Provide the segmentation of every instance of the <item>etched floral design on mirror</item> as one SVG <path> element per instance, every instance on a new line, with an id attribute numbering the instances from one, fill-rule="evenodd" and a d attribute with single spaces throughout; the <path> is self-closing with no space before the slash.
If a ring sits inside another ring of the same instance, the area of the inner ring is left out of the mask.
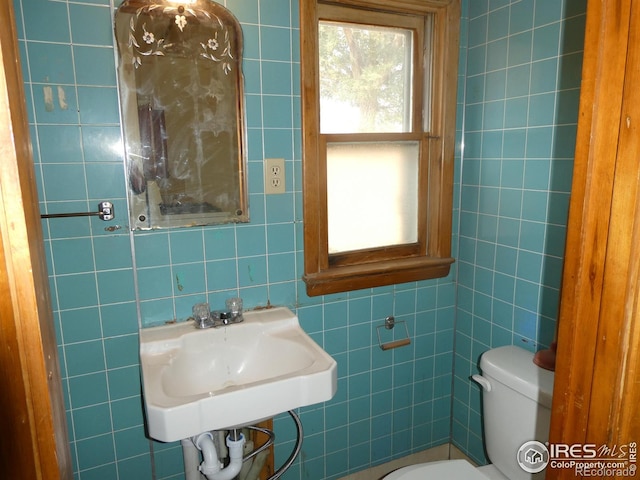
<path id="1" fill-rule="evenodd" d="M 145 229 L 249 221 L 247 196 L 244 104 L 242 66 L 242 30 L 236 18 L 222 5 L 206 0 L 177 3 L 164 0 L 157 1 L 125 0 L 115 13 L 115 30 L 118 52 L 118 79 L 126 160 L 131 229 Z"/>

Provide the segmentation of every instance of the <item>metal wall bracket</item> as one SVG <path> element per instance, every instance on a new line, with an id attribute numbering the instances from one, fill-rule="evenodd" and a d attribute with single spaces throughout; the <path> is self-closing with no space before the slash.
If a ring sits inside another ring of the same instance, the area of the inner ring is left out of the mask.
<path id="1" fill-rule="evenodd" d="M 385 325 L 384 323 L 385 328 L 389 330 L 394 328 L 395 326 L 395 320 L 394 316 L 389 316 L 385 318 Z"/>

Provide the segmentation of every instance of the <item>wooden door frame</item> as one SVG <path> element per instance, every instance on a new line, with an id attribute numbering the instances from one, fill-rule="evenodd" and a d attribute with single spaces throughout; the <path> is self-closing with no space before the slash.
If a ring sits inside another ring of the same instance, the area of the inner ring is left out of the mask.
<path id="1" fill-rule="evenodd" d="M 64 404 L 50 296 L 33 162 L 18 49 L 12 0 L 0 0 L 0 96 L 0 380 L 0 439 L 0 470 L 3 478 L 69 479 L 73 477 L 70 456 Z"/>
<path id="2" fill-rule="evenodd" d="M 558 332 L 558 348 L 550 438 L 550 443 L 621 445 L 640 441 L 640 341 L 640 294 L 638 290 L 640 271 L 640 88 L 640 4 L 631 0 L 589 0 L 588 6 L 578 129 Z M 546 479 L 576 478 L 573 470 L 548 469 Z"/>

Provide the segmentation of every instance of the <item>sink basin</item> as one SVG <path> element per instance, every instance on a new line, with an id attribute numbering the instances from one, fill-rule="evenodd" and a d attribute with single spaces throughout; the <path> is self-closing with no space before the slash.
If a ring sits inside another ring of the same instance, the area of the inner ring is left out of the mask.
<path id="1" fill-rule="evenodd" d="M 337 363 L 303 331 L 296 316 L 287 308 L 273 308 L 264 310 L 244 312 L 244 322 L 202 330 L 196 329 L 192 321 L 157 327 L 142 329 L 140 333 L 141 370 L 148 431 L 152 438 L 166 442 L 179 440 L 210 430 L 221 430 L 254 424 L 283 412 L 328 400 L 335 394 L 337 386 Z"/>

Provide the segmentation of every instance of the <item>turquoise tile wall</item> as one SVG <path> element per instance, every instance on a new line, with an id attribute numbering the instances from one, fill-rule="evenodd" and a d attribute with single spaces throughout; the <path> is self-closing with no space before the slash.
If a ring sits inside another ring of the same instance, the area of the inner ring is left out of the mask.
<path id="1" fill-rule="evenodd" d="M 228 296 L 241 295 L 249 308 L 268 304 L 285 305 L 296 311 L 305 330 L 339 362 L 338 394 L 329 403 L 300 409 L 306 433 L 303 452 L 284 479 L 331 479 L 420 450 L 450 441 L 452 375 L 456 285 L 455 269 L 448 278 L 316 298 L 307 297 L 301 280 L 303 251 L 302 238 L 298 13 L 296 0 L 226 0 L 226 5 L 239 17 L 246 38 L 245 63 L 251 224 L 148 232 L 128 232 L 111 29 L 112 4 L 107 0 L 14 0 L 41 209 L 49 213 L 94 210 L 99 200 L 113 200 L 117 219 L 109 224 L 93 218 L 52 219 L 43 223 L 75 478 L 79 480 L 179 479 L 184 477 L 180 444 L 164 444 L 145 439 L 138 356 L 138 322 L 145 326 L 187 317 L 193 303 L 206 300 L 220 306 Z M 376 328 L 390 313 L 407 323 L 414 342 L 409 347 L 383 352 L 377 346 Z M 263 160 L 266 156 L 286 159 L 287 182 L 285 195 L 263 195 Z M 276 460 L 279 464 L 288 456 L 295 437 L 290 420 L 284 415 L 274 420 L 277 434 Z M 458 213 L 456 208 L 454 246 L 457 250 Z"/>
<path id="2" fill-rule="evenodd" d="M 464 106 L 464 146 L 460 211 L 456 319 L 454 395 L 452 411 L 452 442 L 480 463 L 486 462 L 482 441 L 480 390 L 468 377 L 478 371 L 479 356 L 488 349 L 512 343 L 532 351 L 549 346 L 554 337 L 558 307 L 577 118 L 586 4 L 585 0 L 474 0 L 469 3 L 467 70 Z"/>

